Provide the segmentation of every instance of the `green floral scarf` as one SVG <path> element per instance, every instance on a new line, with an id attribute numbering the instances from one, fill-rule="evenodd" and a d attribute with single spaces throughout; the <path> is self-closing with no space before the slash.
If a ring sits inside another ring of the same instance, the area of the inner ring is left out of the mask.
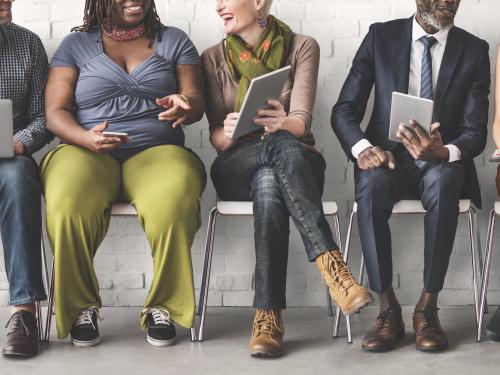
<path id="1" fill-rule="evenodd" d="M 268 26 L 259 40 L 255 49 L 253 51 L 239 36 L 233 35 L 227 35 L 225 42 L 225 58 L 231 75 L 234 80 L 239 81 L 239 85 L 236 97 L 234 111 L 239 112 L 252 79 L 259 76 L 273 71 L 282 67 L 286 60 L 292 39 L 293 34 L 289 26 L 272 16 L 268 17 Z"/>

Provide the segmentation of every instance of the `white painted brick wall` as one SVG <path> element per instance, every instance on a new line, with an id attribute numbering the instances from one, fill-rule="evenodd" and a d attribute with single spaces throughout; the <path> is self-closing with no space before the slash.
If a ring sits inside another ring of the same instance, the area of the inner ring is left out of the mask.
<path id="1" fill-rule="evenodd" d="M 314 127 L 318 145 L 328 162 L 324 200 L 337 200 L 340 208 L 344 236 L 347 223 L 347 212 L 353 200 L 353 165 L 348 163 L 329 125 L 330 112 L 349 69 L 354 54 L 371 23 L 409 16 L 414 12 L 415 0 L 274 0 L 273 13 L 291 25 L 295 31 L 316 37 L 321 47 L 321 59 Z M 110 231 L 96 258 L 96 268 L 100 282 L 103 302 L 108 305 L 142 305 L 152 277 L 152 264 L 147 243 L 140 227 L 135 219 L 112 219 Z M 251 305 L 253 297 L 253 268 L 254 264 L 252 220 L 247 218 L 229 219 L 219 218 L 216 231 L 215 255 L 213 261 L 209 305 L 242 306 Z M 414 304 L 420 291 L 423 265 L 423 240 L 422 217 L 402 217 L 392 221 L 394 237 L 394 284 L 403 304 Z M 50 57 L 70 28 L 81 23 L 83 0 L 19 0 L 14 3 L 14 20 L 40 34 Z M 224 36 L 214 11 L 214 2 L 206 0 L 157 0 L 156 5 L 165 24 L 180 27 L 190 35 L 200 52 L 219 41 Z M 313 264 L 308 265 L 298 233 L 292 229 L 290 247 L 288 285 L 288 302 L 290 306 L 315 306 L 324 304 L 324 292 L 320 278 Z M 446 287 L 441 300 L 444 304 L 468 304 L 472 302 L 470 262 L 466 222 L 461 218 Z M 499 0 L 463 0 L 456 24 L 490 42 L 492 60 L 496 55 L 496 47 L 500 40 L 500 28 L 498 24 Z M 495 198 L 494 177 L 496 168 L 485 160 L 494 145 L 490 140 L 486 153 L 476 160 L 482 186 L 485 209 L 479 214 L 483 241 L 488 212 Z M 210 182 L 203 196 L 202 207 L 203 225 L 196 237 L 192 250 L 196 286 L 200 286 L 207 215 L 215 200 L 215 190 Z M 208 124 L 205 120 L 186 129 L 187 144 L 195 150 L 209 168 L 215 156 L 208 139 Z M 500 257 L 494 257 L 492 267 L 490 302 L 500 304 Z M 8 302 L 7 284 L 4 264 L 0 261 L 0 306 Z M 352 266 L 357 273 L 360 255 L 359 238 L 355 227 L 352 245 Z M 36 156 L 41 157 L 46 149 Z"/>

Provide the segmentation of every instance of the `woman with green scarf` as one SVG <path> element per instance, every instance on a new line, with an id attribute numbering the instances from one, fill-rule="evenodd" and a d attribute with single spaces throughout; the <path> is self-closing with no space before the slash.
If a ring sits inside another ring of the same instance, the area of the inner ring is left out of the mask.
<path id="1" fill-rule="evenodd" d="M 285 296 L 290 216 L 293 220 L 303 240 L 308 260 L 316 263 L 332 297 L 345 314 L 352 314 L 373 301 L 370 293 L 356 282 L 345 263 L 323 213 L 321 198 L 324 185 L 325 160 L 314 147 L 314 139 L 310 131 L 315 97 L 320 53 L 318 44 L 314 39 L 293 33 L 287 25 L 269 14 L 272 0 L 217 0 L 216 11 L 223 21 L 226 38 L 220 43 L 206 50 L 202 56 L 207 85 L 206 96 L 206 111 L 210 126 L 210 139 L 219 154 L 212 166 L 211 176 L 219 197 L 225 200 L 242 201 L 253 201 L 256 258 L 254 307 L 257 308 L 249 347 L 251 355 L 257 357 L 275 357 L 281 354 L 284 331 L 280 311 L 286 307 Z M 233 140 L 232 136 L 242 103 L 252 79 L 287 65 L 291 65 L 291 72 L 280 97 L 269 101 L 269 109 L 260 110 L 253 121 L 262 127 L 261 131 Z"/>

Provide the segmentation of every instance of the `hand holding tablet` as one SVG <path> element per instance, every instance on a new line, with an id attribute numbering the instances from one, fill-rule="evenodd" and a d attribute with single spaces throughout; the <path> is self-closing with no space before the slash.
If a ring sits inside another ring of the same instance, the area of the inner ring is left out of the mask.
<path id="1" fill-rule="evenodd" d="M 261 130 L 263 125 L 255 124 L 254 119 L 258 111 L 264 109 L 274 109 L 269 107 L 268 100 L 279 98 L 283 87 L 289 75 L 291 69 L 290 65 L 285 67 L 263 75 L 253 79 L 250 84 L 238 117 L 232 139 L 234 139 L 255 131 Z"/>

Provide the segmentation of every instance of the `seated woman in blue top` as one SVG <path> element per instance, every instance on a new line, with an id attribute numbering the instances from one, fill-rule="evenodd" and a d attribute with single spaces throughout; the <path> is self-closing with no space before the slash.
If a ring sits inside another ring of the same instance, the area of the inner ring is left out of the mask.
<path id="1" fill-rule="evenodd" d="M 112 202 L 130 201 L 135 207 L 152 251 L 153 261 L 153 277 L 141 317 L 142 326 L 147 330 L 147 340 L 151 345 L 166 346 L 175 343 L 175 323 L 190 328 L 193 322 L 195 304 L 190 249 L 200 222 L 199 198 L 205 187 L 206 176 L 203 164 L 195 154 L 184 147 L 184 134 L 180 124 L 188 125 L 200 120 L 204 111 L 202 70 L 197 50 L 185 33 L 178 29 L 161 25 L 153 0 L 134 2 L 119 0 L 86 0 L 84 23 L 64 39 L 52 59 L 46 91 L 46 115 L 49 129 L 62 140 L 62 144 L 49 152 L 42 162 L 42 184 L 47 205 L 47 228 L 55 259 L 55 304 L 57 333 L 61 339 L 70 334 L 73 344 L 79 346 L 92 346 L 100 341 L 97 319 L 101 305 L 98 282 L 93 266 L 93 258 L 108 229 Z M 128 271 L 135 266 L 115 260 L 110 270 Z"/>

